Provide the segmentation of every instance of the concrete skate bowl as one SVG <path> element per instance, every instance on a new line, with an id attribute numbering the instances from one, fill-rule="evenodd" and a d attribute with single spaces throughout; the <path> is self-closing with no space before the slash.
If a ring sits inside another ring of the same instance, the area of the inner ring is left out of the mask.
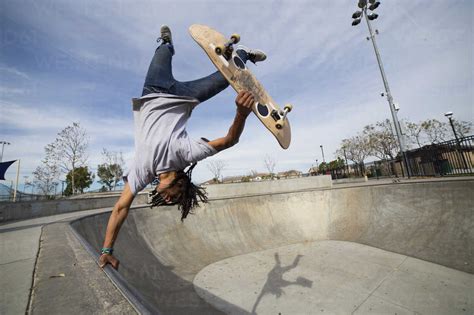
<path id="1" fill-rule="evenodd" d="M 265 195 L 211 200 L 209 204 L 202 206 L 182 224 L 177 209 L 173 207 L 154 209 L 145 208 L 132 210 L 121 230 L 115 246 L 115 252 L 121 263 L 118 273 L 107 267 L 107 273 L 140 313 L 181 314 L 219 314 L 226 313 L 247 314 L 251 312 L 214 294 L 211 298 L 215 303 L 203 298 L 193 281 L 200 272 L 213 264 L 244 255 L 277 249 L 294 244 L 309 244 L 313 242 L 342 241 L 357 245 L 380 249 L 430 262 L 472 274 L 474 272 L 472 243 L 474 239 L 473 214 L 473 203 L 474 179 L 422 182 L 297 191 Z M 109 213 L 80 218 L 70 224 L 90 252 L 97 253 L 102 245 Z M 240 285 L 237 278 L 235 285 Z M 216 308 L 217 304 L 225 306 Z"/>

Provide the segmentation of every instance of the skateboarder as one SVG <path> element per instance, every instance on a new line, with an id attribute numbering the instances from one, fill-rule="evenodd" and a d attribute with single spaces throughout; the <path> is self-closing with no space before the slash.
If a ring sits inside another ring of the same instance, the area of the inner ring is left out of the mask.
<path id="1" fill-rule="evenodd" d="M 171 32 L 168 26 L 161 26 L 160 46 L 156 50 L 147 73 L 141 98 L 134 101 L 135 146 L 134 161 L 124 175 L 124 189 L 112 212 L 108 222 L 104 243 L 99 260 L 100 267 L 110 264 L 117 269 L 119 261 L 113 256 L 113 246 L 121 226 L 126 218 L 131 204 L 137 194 L 156 179 L 160 182 L 150 196 L 150 205 L 155 206 L 177 204 L 181 212 L 181 220 L 185 219 L 191 209 L 198 205 L 199 201 L 208 202 L 204 189 L 191 183 L 192 170 L 198 161 L 231 147 L 237 143 L 244 128 L 246 119 L 250 113 L 254 102 L 253 96 L 248 92 L 239 93 L 235 101 L 237 108 L 234 120 L 226 136 L 210 141 L 204 138 L 197 140 L 191 139 L 186 131 L 186 124 L 194 107 L 224 90 L 229 84 L 219 71 L 208 76 L 194 81 L 182 82 L 175 80 L 172 74 L 171 63 L 174 52 Z M 236 51 L 245 63 L 248 60 L 255 62 L 263 61 L 266 57 L 262 51 L 239 47 Z"/>

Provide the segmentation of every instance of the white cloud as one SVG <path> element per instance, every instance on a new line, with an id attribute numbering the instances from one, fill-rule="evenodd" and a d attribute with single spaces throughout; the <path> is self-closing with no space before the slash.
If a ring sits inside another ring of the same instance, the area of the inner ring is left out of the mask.
<path id="1" fill-rule="evenodd" d="M 97 87 L 99 83 L 116 82 L 138 77 L 142 80 L 156 44 L 155 39 L 161 24 L 171 25 L 176 49 L 173 65 L 175 78 L 183 81 L 198 78 L 215 70 L 212 64 L 187 33 L 188 25 L 195 23 L 208 24 L 228 35 L 236 31 L 242 35 L 242 44 L 265 50 L 269 59 L 252 69 L 278 104 L 294 103 L 294 111 L 289 115 L 294 135 L 290 150 L 283 150 L 255 117 L 249 120 L 239 145 L 211 158 L 226 160 L 229 165 L 223 175 L 245 174 L 252 169 L 263 170 L 263 157 L 268 153 L 276 158 L 278 171 L 294 168 L 305 171 L 321 156 L 319 145 L 324 145 L 326 160 L 331 159 L 341 140 L 355 134 L 365 125 L 390 117 L 387 101 L 379 96 L 383 86 L 371 43 L 365 40 L 368 32 L 365 23 L 352 28 L 350 15 L 357 9 L 355 1 L 205 1 L 84 1 L 22 1 L 8 9 L 10 17 L 25 28 L 12 39 L 21 46 L 46 41 L 52 50 L 62 52 L 69 56 L 68 62 L 75 62 L 90 70 L 88 81 L 73 86 L 61 85 L 61 79 L 54 78 L 55 87 L 67 95 L 68 88 L 81 89 L 87 94 L 107 97 L 107 93 L 115 93 L 113 85 L 108 91 Z M 381 32 L 377 39 L 393 96 L 401 106 L 400 117 L 415 121 L 431 118 L 444 119 L 443 113 L 450 109 L 461 119 L 473 121 L 473 89 L 472 2 L 407 1 L 383 2 L 378 10 L 380 17 L 373 24 Z M 119 115 L 92 115 L 79 109 L 75 103 L 46 106 L 52 100 L 47 99 L 33 100 L 20 98 L 26 85 L 17 85 L 13 80 L 2 84 L 1 122 L 17 131 L 7 133 L 12 142 L 22 146 L 9 147 L 7 152 L 16 156 L 28 156 L 31 165 L 39 162 L 44 145 L 52 141 L 58 131 L 74 121 L 80 121 L 91 135 L 91 165 L 99 164 L 101 147 L 124 151 L 129 158 L 133 149 L 133 133 L 131 113 L 125 110 Z M 210 138 L 224 135 L 233 119 L 233 93 L 230 89 L 205 104 L 192 115 L 189 128 L 191 134 Z M 8 65 L 1 59 L 0 73 L 21 79 L 36 78 L 34 74 L 22 69 L 20 62 Z M 206 180 L 212 176 L 202 161 L 194 173 L 197 180 Z M 120 70 L 123 78 L 107 78 L 115 70 Z M 5 97 L 18 97 L 15 103 Z"/>
<path id="2" fill-rule="evenodd" d="M 4 65 L 0 65 L 0 72 L 1 76 L 9 75 L 13 75 L 20 78 L 29 80 L 30 78 L 28 74 L 19 70 L 15 68 L 6 66 Z"/>
<path id="3" fill-rule="evenodd" d="M 88 163 L 94 170 L 102 160 L 101 153 L 103 147 L 111 151 L 122 151 L 126 159 L 130 159 L 133 151 L 133 121 L 125 119 L 89 116 L 89 113 L 81 111 L 79 106 L 67 106 L 63 104 L 52 105 L 48 104 L 35 104 L 36 106 L 0 101 L 1 114 L 0 121 L 3 130 L 9 132 L 3 135 L 5 141 L 10 141 L 11 145 L 5 148 L 4 160 L 21 158 L 21 175 L 30 175 L 41 162 L 44 157 L 44 147 L 48 144 L 53 142 L 60 131 L 74 122 L 78 122 L 86 131 L 89 138 Z M 14 177 L 16 170 L 9 169 L 6 176 Z"/>

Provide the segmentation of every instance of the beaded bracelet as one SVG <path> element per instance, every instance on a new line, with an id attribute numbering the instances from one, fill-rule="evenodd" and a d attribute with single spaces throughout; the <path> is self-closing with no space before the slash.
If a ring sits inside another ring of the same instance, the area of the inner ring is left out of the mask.
<path id="1" fill-rule="evenodd" d="M 112 255 L 113 251 L 113 248 L 102 248 L 101 251 L 102 254 L 107 254 Z"/>

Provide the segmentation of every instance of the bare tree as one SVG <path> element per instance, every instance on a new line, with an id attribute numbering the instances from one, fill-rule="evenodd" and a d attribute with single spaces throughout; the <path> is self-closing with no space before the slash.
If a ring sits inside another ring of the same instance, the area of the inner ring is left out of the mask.
<path id="1" fill-rule="evenodd" d="M 455 119 L 453 119 L 453 124 L 455 129 L 458 136 L 462 138 L 467 136 L 470 134 L 472 127 L 472 122 L 463 121 L 459 121 Z"/>
<path id="2" fill-rule="evenodd" d="M 74 170 L 78 167 L 84 166 L 87 160 L 88 156 L 85 154 L 88 146 L 88 139 L 86 131 L 81 127 L 79 123 L 74 122 L 72 126 L 67 127 L 61 131 L 53 144 L 57 161 L 62 171 L 67 174 L 72 171 L 71 186 L 72 184 L 72 191 L 75 192 L 75 174 Z"/>
<path id="3" fill-rule="evenodd" d="M 427 139 L 431 145 L 432 144 L 442 142 L 447 140 L 448 136 L 447 137 L 448 128 L 447 124 L 443 122 L 441 122 L 435 119 L 430 119 L 425 121 L 424 121 L 420 124 L 424 134 L 426 135 Z"/>
<path id="4" fill-rule="evenodd" d="M 52 194 L 54 190 L 56 181 L 58 180 L 60 174 L 60 170 L 57 164 L 57 159 L 56 152 L 55 148 L 53 144 L 48 144 L 45 148 L 45 157 L 42 161 L 42 165 L 38 166 L 33 173 L 35 180 L 35 186 L 40 190 L 43 195 L 48 196 Z"/>
<path id="5" fill-rule="evenodd" d="M 408 142 L 411 146 L 416 144 L 420 149 L 422 147 L 424 140 L 423 142 L 422 136 L 423 138 L 421 123 L 420 124 L 407 121 L 406 123 L 405 121 L 405 129 L 407 133 L 406 135 L 407 137 Z"/>
<path id="6" fill-rule="evenodd" d="M 406 122 L 407 132 L 408 132 L 407 136 L 411 144 L 416 144 L 420 148 L 424 145 L 442 142 L 454 138 L 449 123 L 441 122 L 435 119 L 427 119 L 429 120 L 421 121 L 418 123 Z M 459 137 L 465 137 L 471 132 L 472 126 L 471 122 L 453 120 L 454 127 Z"/>
<path id="7" fill-rule="evenodd" d="M 265 167 L 269 173 L 272 180 L 274 177 L 274 171 L 276 164 L 276 162 L 274 158 L 268 155 L 267 154 L 264 158 L 264 163 Z"/>
<path id="8" fill-rule="evenodd" d="M 370 154 L 369 140 L 366 134 L 360 134 L 359 135 L 346 139 L 342 140 L 341 147 L 336 151 L 336 155 L 341 156 L 346 156 L 349 160 L 353 161 L 357 165 L 358 165 L 360 170 L 363 175 L 365 174 L 365 170 L 364 161 Z"/>
<path id="9" fill-rule="evenodd" d="M 392 126 L 390 120 L 386 119 L 384 121 L 378 122 L 374 125 L 368 125 L 364 127 L 363 133 L 367 138 L 367 143 L 370 155 L 374 156 L 382 160 L 387 159 L 391 160 L 395 158 L 399 151 L 399 146 L 396 138 L 394 135 Z"/>
<path id="10" fill-rule="evenodd" d="M 226 165 L 226 164 L 224 161 L 220 160 L 214 160 L 207 163 L 207 167 L 211 172 L 214 176 L 214 180 L 217 184 L 218 183 L 222 176 L 222 172 Z"/>

